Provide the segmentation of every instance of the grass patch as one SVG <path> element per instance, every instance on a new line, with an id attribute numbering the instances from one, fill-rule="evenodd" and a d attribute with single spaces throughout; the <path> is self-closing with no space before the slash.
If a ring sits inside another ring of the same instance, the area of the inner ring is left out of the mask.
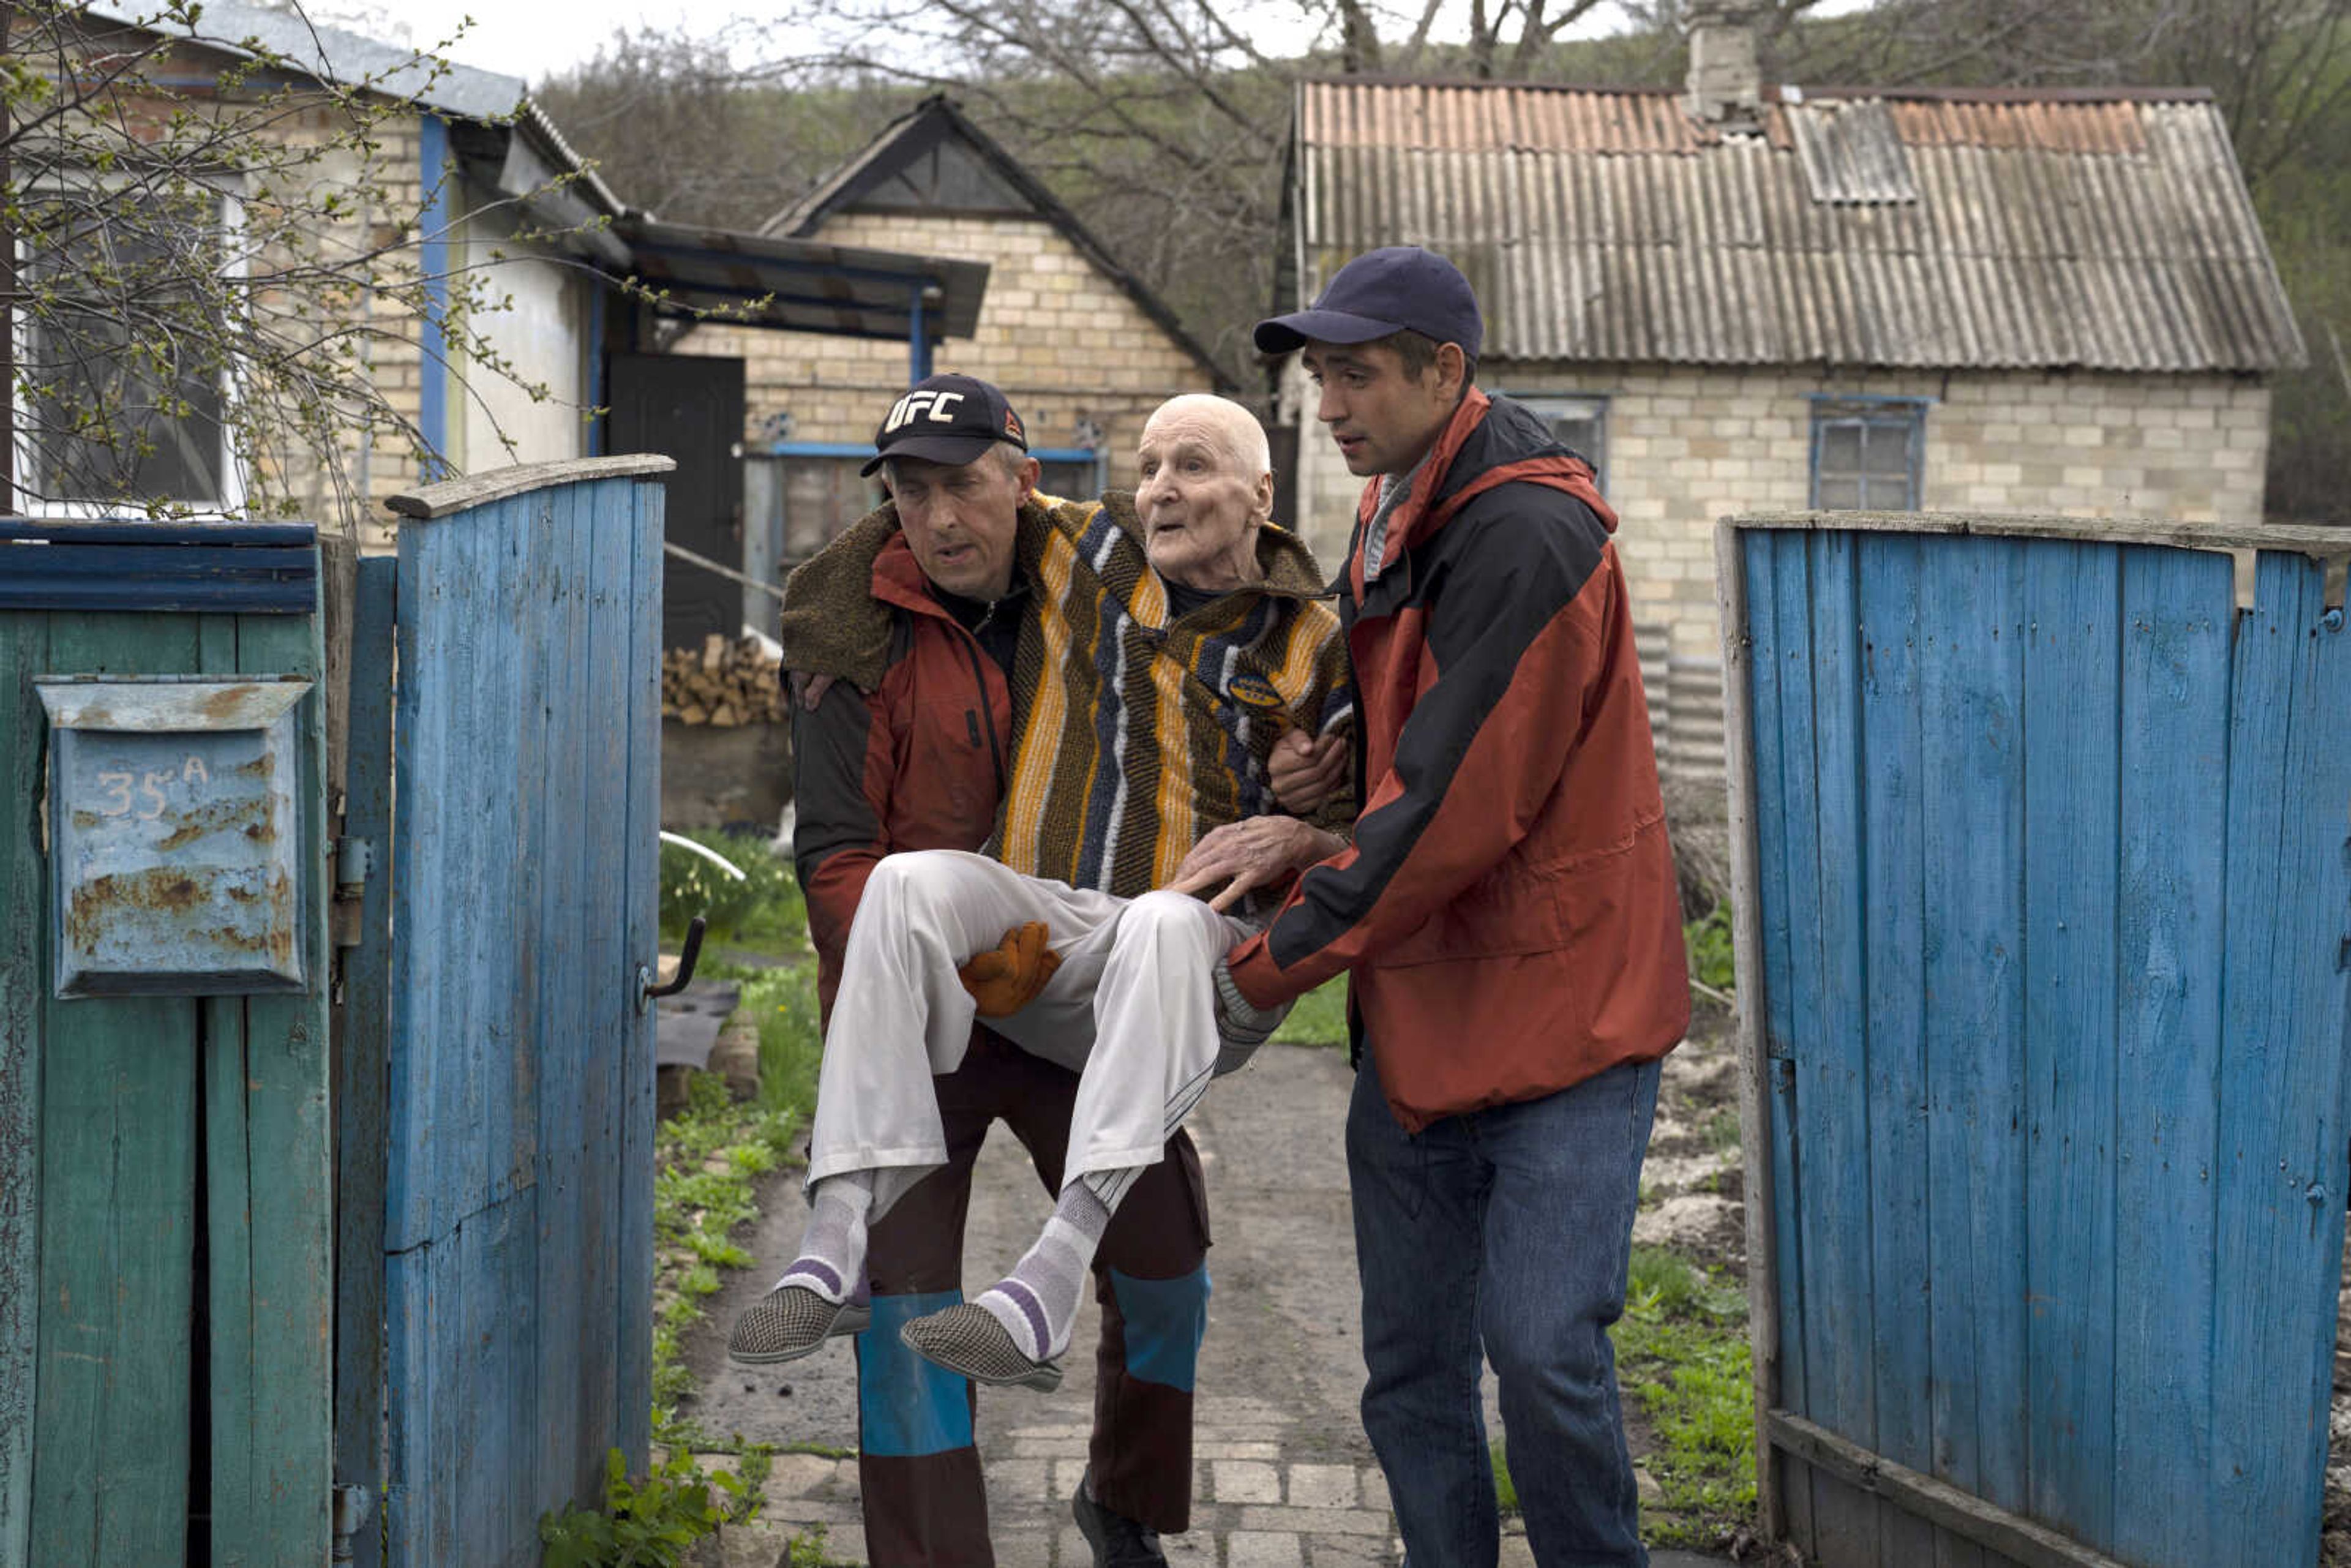
<path id="1" fill-rule="evenodd" d="M 1731 903 L 1728 898 L 1718 901 L 1705 917 L 1686 924 L 1685 936 L 1691 977 L 1699 983 L 1719 993 L 1731 994 L 1736 987 Z"/>
<path id="2" fill-rule="evenodd" d="M 726 974 L 741 982 L 740 1004 L 758 1026 L 761 1080 L 758 1098 L 737 1103 L 717 1074 L 695 1073 L 688 1082 L 686 1107 L 657 1128 L 654 1207 L 657 1302 L 653 1351 L 654 1440 L 672 1447 L 713 1448 L 720 1443 L 677 1415 L 678 1404 L 694 1390 L 694 1378 L 679 1356 L 684 1335 L 705 1316 L 705 1302 L 721 1288 L 721 1270 L 749 1268 L 755 1260 L 737 1235 L 758 1217 L 757 1184 L 760 1176 L 797 1162 L 792 1146 L 813 1107 L 821 1044 L 813 964 Z M 757 904 L 758 940 L 784 947 L 805 943 L 804 908 L 795 883 L 788 899 L 770 896 Z"/>
<path id="3" fill-rule="evenodd" d="M 705 918 L 708 940 L 766 950 L 799 951 L 807 941 L 805 903 L 791 865 L 762 835 L 697 831 L 684 835 L 722 855 L 746 873 L 740 882 L 694 852 L 665 843 L 661 848 L 660 929 L 664 941 L 680 941 L 689 920 L 698 915 Z"/>
<path id="4" fill-rule="evenodd" d="M 1660 1499 L 1643 1512 L 1644 1539 L 1656 1545 L 1708 1547 L 1752 1524 L 1756 1503 L 1753 1393 L 1745 1291 L 1734 1281 L 1698 1269 L 1666 1249 L 1636 1246 L 1633 1250 L 1625 1314 L 1614 1330 L 1621 1382 L 1647 1412 L 1657 1440 L 1646 1466 L 1661 1490 Z"/>
<path id="5" fill-rule="evenodd" d="M 1319 1046 L 1345 1045 L 1348 1041 L 1346 978 L 1343 974 L 1300 998 L 1286 1019 L 1270 1038 L 1273 1042 Z"/>

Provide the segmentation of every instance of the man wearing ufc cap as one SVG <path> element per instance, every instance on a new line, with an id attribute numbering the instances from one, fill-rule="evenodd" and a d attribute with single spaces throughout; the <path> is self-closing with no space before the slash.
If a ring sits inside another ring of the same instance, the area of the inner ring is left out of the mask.
<path id="1" fill-rule="evenodd" d="M 1205 837 L 1176 885 L 1263 883 L 1312 861 L 1270 925 L 1228 954 L 1228 976 L 1249 1005 L 1270 1008 L 1349 970 L 1357 1078 L 1347 1129 L 1368 1380 L 1362 1407 L 1413 1563 L 1495 1563 L 1499 1526 L 1478 1390 L 1480 1353 L 1497 1370 L 1510 1462 L 1536 1562 L 1549 1567 L 1644 1564 L 1607 1327 L 1622 1313 L 1633 1215 L 1662 1058 L 1687 1026 L 1687 985 L 1677 888 L 1613 521 L 1585 461 L 1558 444 L 1536 415 L 1471 384 L 1483 327 L 1473 290 L 1448 261 L 1415 246 L 1372 251 L 1343 267 L 1311 308 L 1258 324 L 1261 351 L 1301 350 L 1326 423 L 1351 472 L 1367 478 L 1340 595 L 1362 707 L 1353 744 L 1364 803 L 1348 849 L 1321 859 L 1307 834 L 1272 816 Z"/>
<path id="2" fill-rule="evenodd" d="M 810 711 L 794 703 L 795 857 L 820 961 L 820 1000 L 831 1015 L 853 919 L 875 865 L 896 851 L 979 849 L 993 827 L 1016 727 L 1008 677 L 1030 588 L 1016 565 L 1021 534 L 1050 532 L 1021 421 L 995 386 L 969 377 L 943 373 L 927 379 L 890 404 L 864 473 L 887 468 L 893 498 L 793 577 L 782 629 L 789 668 L 841 671 Z M 1001 1118 L 1028 1149 L 1049 1194 L 1057 1192 L 1080 1077 L 980 1028 L 954 1071 L 932 1080 L 949 1157 L 870 1228 L 865 1261 L 872 1299 L 832 1320 L 832 1333 L 856 1333 L 860 1421 L 859 1472 L 869 1559 L 875 1568 L 987 1568 L 992 1561 L 970 1384 L 927 1363 L 900 1336 L 904 1322 L 960 1302 L 963 1233 L 974 1163 L 990 1123 Z M 1206 1316 L 1206 1197 L 1190 1137 L 1178 1130 L 1125 1197 L 1094 1258 L 1103 1308 L 1090 1470 L 1074 1508 L 1102 1562 L 1122 1568 L 1164 1563 L 1154 1531 L 1186 1528 L 1191 1491 L 1191 1396 L 1188 1379 L 1129 1375 L 1192 1361 Z M 733 1326 L 729 1354 L 748 1364 L 791 1358 L 777 1326 L 778 1291 Z M 1112 1270 L 1153 1288 L 1113 1292 Z M 887 609 L 879 639 L 863 638 L 878 606 Z"/>

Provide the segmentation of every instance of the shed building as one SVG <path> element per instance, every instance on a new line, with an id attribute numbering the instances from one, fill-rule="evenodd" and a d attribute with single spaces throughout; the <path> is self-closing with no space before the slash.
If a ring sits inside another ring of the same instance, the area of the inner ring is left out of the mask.
<path id="1" fill-rule="evenodd" d="M 1533 404 L 1598 468 L 1652 653 L 1705 658 L 1719 650 L 1711 526 L 1730 512 L 1789 508 L 1941 509 L 2240 523 L 2261 517 L 2273 375 L 2304 352 L 2217 107 L 2205 89 L 1995 90 L 1760 88 L 1741 32 L 1700 24 L 1685 90 L 1332 79 L 1300 83 L 1278 257 L 1277 309 L 1308 302 L 1348 257 L 1383 244 L 1421 243 L 1453 258 L 1475 284 L 1488 316 L 1479 384 Z M 1311 428 L 1299 444 L 1297 509 L 1307 539 L 1327 556 L 1344 544 L 1360 484 Z M 1311 392 L 1294 361 L 1280 372 L 1279 418 L 1311 427 Z"/>
<path id="2" fill-rule="evenodd" d="M 1077 495 L 1134 483 L 1134 455 L 1144 421 L 1158 403 L 1179 392 L 1230 391 L 1229 380 L 1165 304 L 1114 256 L 1042 183 L 944 97 L 931 97 L 902 117 L 762 231 L 795 240 L 903 251 L 986 264 L 989 279 L 975 331 L 938 351 L 935 368 L 983 377 L 1004 389 L 1024 419 L 1049 491 Z M 754 574 L 778 575 L 868 508 L 879 491 L 857 476 L 887 400 L 905 384 L 904 354 L 883 345 L 790 332 L 752 332 L 711 324 L 677 341 L 677 353 L 740 358 L 747 399 L 745 558 Z"/>

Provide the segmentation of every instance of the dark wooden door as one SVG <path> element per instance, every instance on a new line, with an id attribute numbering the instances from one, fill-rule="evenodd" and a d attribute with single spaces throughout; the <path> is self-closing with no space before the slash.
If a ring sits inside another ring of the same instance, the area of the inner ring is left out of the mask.
<path id="1" fill-rule="evenodd" d="M 607 450 L 622 453 L 660 453 L 674 457 L 678 466 L 668 481 L 666 538 L 682 548 L 740 570 L 743 563 L 743 440 L 745 411 L 745 371 L 741 360 L 654 354 L 615 354 L 608 366 L 611 402 Z M 741 621 L 742 591 L 737 583 L 672 558 L 662 613 L 664 647 L 695 646 L 709 633 L 737 635 Z"/>

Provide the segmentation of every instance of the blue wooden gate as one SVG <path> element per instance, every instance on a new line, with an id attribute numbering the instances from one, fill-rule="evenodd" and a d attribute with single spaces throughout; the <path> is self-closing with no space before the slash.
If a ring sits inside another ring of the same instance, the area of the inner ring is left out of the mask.
<path id="1" fill-rule="evenodd" d="M 656 946 L 659 626 L 664 457 L 539 465 L 441 486 L 392 503 L 404 517 L 397 561 L 363 561 L 353 704 L 351 832 L 390 846 L 389 944 L 370 942 L 354 967 L 343 1137 L 346 1202 L 339 1461 L 347 1479 L 378 1478 L 385 1498 L 384 1560 L 399 1568 L 526 1568 L 540 1558 L 535 1523 L 544 1510 L 598 1500 L 604 1454 L 616 1446 L 642 1470 L 649 1439 L 653 1060 L 643 990 Z M 387 734 L 378 672 L 392 667 L 387 630 L 398 655 Z M 383 1196 L 371 1238 L 364 1197 L 371 1182 Z M 371 936 L 387 928 L 380 894 L 368 909 Z M 371 1017 L 389 1024 L 374 1043 L 363 1037 Z M 358 1560 L 371 1561 L 372 1531 L 361 1532 Z M 380 1346 L 357 1327 L 381 1321 Z M 381 1272 L 353 1265 L 372 1249 Z"/>
<path id="2" fill-rule="evenodd" d="M 310 525 L 228 526 L 0 519 L 0 1568 L 163 1568 L 321 1563 L 329 1552 L 330 1291 L 327 902 L 314 872 L 326 862 L 324 681 L 318 539 Z M 85 920 L 110 935 L 113 984 L 60 996 L 58 956 L 90 946 Z M 85 684 L 120 711 L 100 719 L 94 698 L 72 726 L 52 697 Z M 285 984 L 230 978 L 243 956 L 266 950 Z M 283 749 L 236 714 L 257 706 L 282 714 Z M 120 790 L 83 795 L 91 774 L 67 760 L 119 747 L 95 775 Z M 63 920 L 53 876 L 73 891 Z"/>
<path id="3" fill-rule="evenodd" d="M 2108 524 L 1834 514 L 1729 520 L 1720 533 L 1739 904 L 1750 1253 L 1765 1522 L 1825 1568 L 2132 1563 L 2152 1568 L 2304 1568 L 2315 1562 L 2345 1227 L 2351 970 L 2351 633 L 2343 624 L 2345 536 L 2316 529 L 2197 529 L 2124 540 Z"/>

